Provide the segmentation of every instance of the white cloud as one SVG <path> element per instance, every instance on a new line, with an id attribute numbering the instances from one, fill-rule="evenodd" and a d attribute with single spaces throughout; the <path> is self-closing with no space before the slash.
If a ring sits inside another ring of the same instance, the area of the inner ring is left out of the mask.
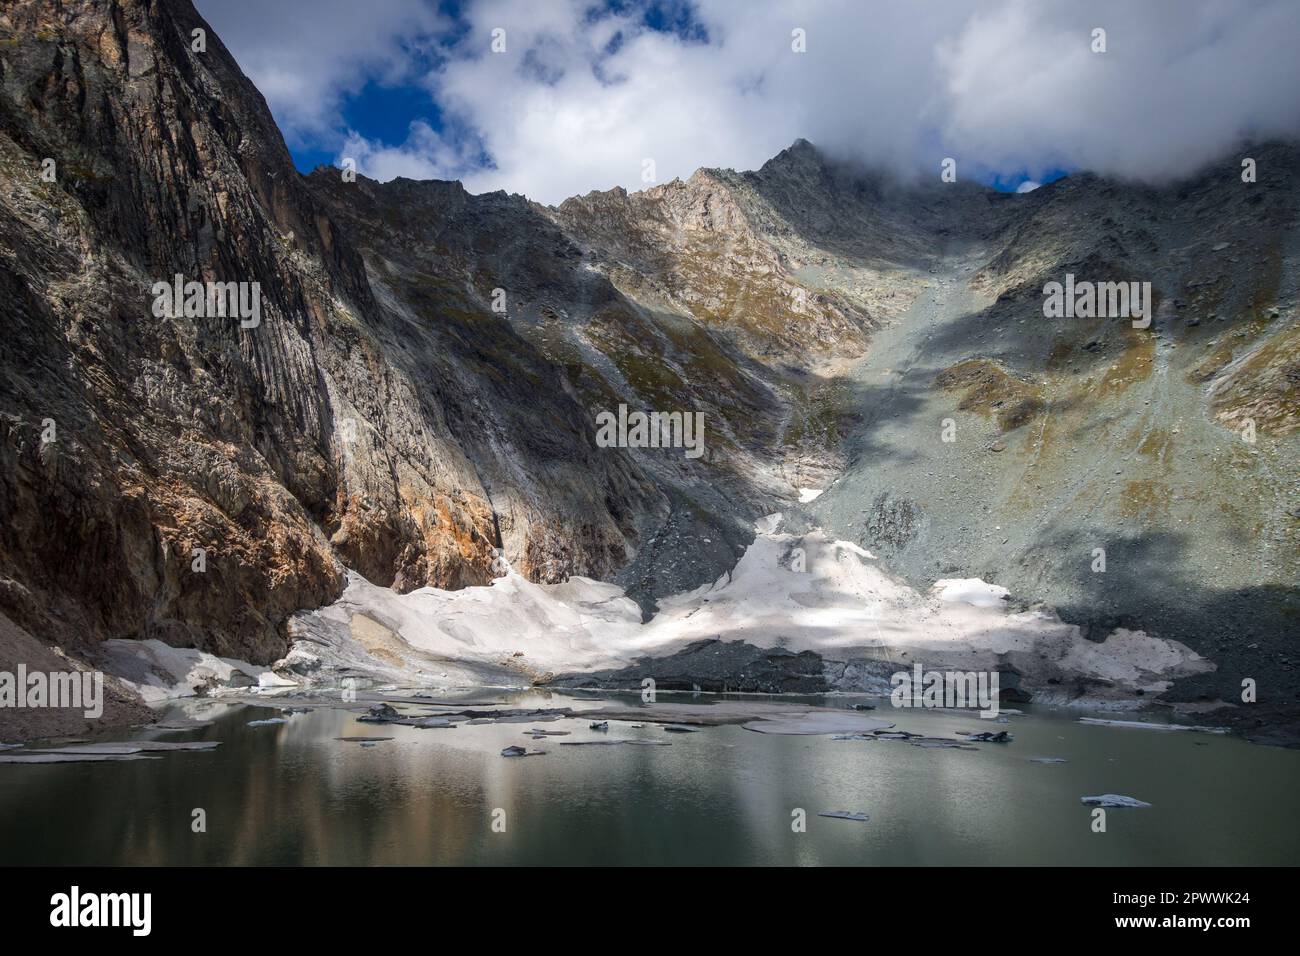
<path id="1" fill-rule="evenodd" d="M 923 3 L 868 3 L 852 0 L 799 4 L 734 0 L 698 0 L 694 15 L 707 31 L 707 44 L 644 29 L 635 15 L 592 17 L 586 0 L 477 0 L 466 5 L 469 32 L 423 80 L 452 125 L 445 136 L 417 123 L 403 144 L 348 142 L 366 174 L 460 177 L 473 192 L 502 188 L 548 202 L 615 185 L 641 189 L 642 160 L 653 158 L 660 182 L 711 165 L 753 169 L 801 135 L 834 153 L 921 175 L 938 175 L 940 159 L 953 155 L 963 177 L 1023 170 L 1036 180 L 1053 167 L 1078 167 L 1154 181 L 1187 174 L 1249 137 L 1300 134 L 1300 60 L 1289 47 L 1300 32 L 1300 4 L 1288 0 L 1096 0 L 1086 5 L 1060 0 L 927 0 Z M 361 9 L 381 8 L 377 23 L 336 25 L 356 48 L 350 56 L 332 41 L 305 56 L 293 28 L 253 48 L 278 54 L 260 70 L 250 67 L 238 42 L 222 34 L 256 81 L 273 85 L 272 105 L 302 88 L 345 89 L 365 61 L 400 70 L 398 36 L 419 4 L 372 0 Z M 494 27 L 507 30 L 507 53 L 488 52 Z M 1090 51 L 1092 28 L 1107 30 L 1107 53 Z M 807 53 L 791 51 L 791 29 L 806 30 Z M 305 116 L 328 112 L 328 97 L 317 97 Z M 480 146 L 496 168 L 472 168 Z M 280 122 L 296 108 L 278 106 Z"/>
<path id="2" fill-rule="evenodd" d="M 1300 33 L 1300 5 L 1288 0 L 1153 2 L 1106 2 L 1087 5 L 1006 0 L 992 13 L 975 18 L 940 57 L 946 82 L 943 135 L 988 168 L 1039 168 L 1058 163 L 1114 175 L 1160 181 L 1190 173 L 1251 135 L 1270 136 L 1300 134 L 1300 59 L 1284 51 Z M 1093 53 L 1089 47 L 1092 28 L 1106 29 L 1107 53 Z"/>
<path id="3" fill-rule="evenodd" d="M 345 94 L 359 91 L 369 79 L 392 84 L 413 78 L 413 50 L 427 48 L 431 37 L 450 25 L 424 0 L 198 0 L 197 6 L 266 99 L 287 140 L 292 144 L 338 135 L 340 101 Z"/>
<path id="4" fill-rule="evenodd" d="M 371 178 L 384 182 L 399 177 L 412 179 L 459 178 L 473 168 L 473 162 L 452 144 L 446 141 L 423 120 L 411 123 L 407 139 L 400 146 L 390 147 L 374 143 L 354 131 L 350 131 L 338 155 L 340 166 L 344 157 L 354 160 L 356 170 Z"/>

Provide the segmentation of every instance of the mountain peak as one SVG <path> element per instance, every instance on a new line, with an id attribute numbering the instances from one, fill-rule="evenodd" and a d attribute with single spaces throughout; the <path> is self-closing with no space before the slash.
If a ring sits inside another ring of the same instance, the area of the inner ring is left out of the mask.
<path id="1" fill-rule="evenodd" d="M 825 168 L 826 162 L 824 155 L 807 139 L 800 137 L 789 146 L 767 161 L 760 169 L 759 173 L 768 173 L 790 169 L 812 170 Z"/>

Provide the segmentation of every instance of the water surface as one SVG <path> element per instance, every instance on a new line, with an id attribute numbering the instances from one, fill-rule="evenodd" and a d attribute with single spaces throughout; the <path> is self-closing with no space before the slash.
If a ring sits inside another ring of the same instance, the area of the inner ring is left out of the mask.
<path id="1" fill-rule="evenodd" d="M 728 725 L 683 735 L 611 721 L 608 736 L 668 740 L 670 747 L 567 747 L 558 741 L 597 738 L 583 718 L 536 724 L 572 736 L 533 741 L 521 724 L 476 725 L 445 730 L 359 723 L 354 712 L 328 708 L 291 716 L 284 724 L 249 727 L 247 721 L 277 715 L 278 708 L 217 704 L 206 712 L 214 725 L 186 733 L 140 735 L 163 740 L 220 740 L 215 752 L 168 754 L 154 761 L 33 766 L 0 765 L 0 864 L 689 864 L 1108 864 L 1113 865 L 1294 864 L 1300 855 L 1295 796 L 1300 787 L 1300 752 L 1254 745 L 1232 737 L 1083 726 L 1074 712 L 1029 713 L 1001 726 L 1017 736 L 1009 745 L 980 744 L 977 751 L 929 750 L 894 742 L 765 735 Z M 877 712 L 903 729 L 942 737 L 991 724 L 951 713 L 895 711 L 885 701 Z M 1152 802 L 1151 809 L 1108 811 L 1107 833 L 1094 833 L 1081 796 L 1110 792 Z M 479 691 L 473 699 L 510 700 L 518 706 L 594 706 L 565 695 Z M 499 750 L 514 743 L 548 751 L 543 757 L 503 758 Z M 868 823 L 819 818 L 827 810 L 866 811 Z M 333 739 L 342 736 L 392 736 L 370 748 Z M 806 811 L 808 832 L 792 832 L 792 810 Z M 195 808 L 206 810 L 207 833 L 190 829 Z M 1033 764 L 1032 756 L 1066 757 L 1065 764 Z M 496 810 L 504 810 L 505 833 L 491 828 Z"/>

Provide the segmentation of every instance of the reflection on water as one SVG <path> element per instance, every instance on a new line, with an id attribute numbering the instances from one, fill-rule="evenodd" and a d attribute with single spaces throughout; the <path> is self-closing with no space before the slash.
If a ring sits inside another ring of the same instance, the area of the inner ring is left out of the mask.
<path id="1" fill-rule="evenodd" d="M 268 709 L 219 705 L 205 714 L 215 725 L 158 739 L 223 741 L 215 752 L 170 754 L 157 761 L 0 767 L 0 864 L 862 864 L 1294 864 L 1300 855 L 1294 800 L 1300 780 L 1300 753 L 1215 736 L 1082 726 L 1071 715 L 1039 714 L 1012 719 L 1015 742 L 971 751 L 929 750 L 891 742 L 859 742 L 757 734 L 732 726 L 681 735 L 612 721 L 608 735 L 670 740 L 672 747 L 566 747 L 558 742 L 598 737 L 579 718 L 537 725 L 573 735 L 533 742 L 519 723 L 432 729 L 358 723 L 349 711 L 319 709 L 271 726 L 247 727 L 248 720 L 274 715 Z M 952 714 L 910 711 L 896 715 L 886 704 L 880 712 L 906 730 L 935 735 L 988 727 Z M 1151 810 L 1108 810 L 1108 833 L 1094 834 L 1080 796 L 1112 792 L 1152 802 Z M 523 707 L 575 705 L 570 697 L 529 693 L 509 696 Z M 499 750 L 514 743 L 548 751 L 544 757 L 502 758 Z M 869 823 L 818 818 L 826 810 L 866 811 Z M 372 747 L 337 741 L 339 736 L 392 736 Z M 791 832 L 794 808 L 807 810 L 807 833 Z M 192 810 L 206 810 L 207 833 L 191 832 Z M 491 829 L 496 808 L 505 810 L 505 833 Z M 1030 756 L 1064 757 L 1065 764 L 1031 764 Z"/>

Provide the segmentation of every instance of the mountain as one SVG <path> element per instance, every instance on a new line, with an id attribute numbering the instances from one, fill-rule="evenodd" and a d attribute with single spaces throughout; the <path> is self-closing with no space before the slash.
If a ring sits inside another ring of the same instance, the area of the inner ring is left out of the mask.
<path id="1" fill-rule="evenodd" d="M 1219 663 L 1216 674 L 1185 682 L 1166 699 L 1239 698 L 1243 678 L 1273 685 L 1272 700 L 1296 701 L 1288 636 L 1300 620 L 1300 475 L 1295 466 L 1300 425 L 1297 192 L 1300 153 L 1292 143 L 1248 149 L 1262 173 L 1256 183 L 1242 182 L 1240 156 L 1227 157 L 1189 181 L 1157 188 L 1072 176 L 1011 200 L 1013 213 L 938 265 L 910 314 L 873 340 L 872 353 L 854 372 L 856 406 L 866 411 L 843 479 L 811 506 L 811 521 L 876 548 L 892 567 L 916 581 L 961 573 L 996 581 L 1024 599 L 1042 601 L 1099 637 L 1114 627 L 1139 628 L 1184 642 Z M 1153 300 L 1150 328 L 1105 318 L 1046 318 L 1043 287 L 1069 275 L 1084 281 L 1149 281 Z M 938 424 L 948 416 L 956 423 L 956 441 L 942 442 Z"/>
<path id="2" fill-rule="evenodd" d="M 1020 196 L 934 179 L 908 183 L 834 159 L 801 140 L 752 173 L 710 169 L 638 192 L 598 191 L 549 207 L 500 193 L 471 196 L 456 182 L 373 181 L 328 169 L 298 174 L 262 97 L 188 1 L 16 2 L 0 10 L 0 430 L 0 612 L 16 632 L 85 656 L 108 638 L 150 639 L 267 665 L 287 653 L 289 616 L 337 600 L 351 570 L 394 592 L 487 584 L 507 564 L 534 583 L 589 577 L 621 584 L 649 617 L 661 599 L 727 575 L 753 540 L 753 521 L 771 512 L 874 552 L 921 590 L 939 578 L 982 577 L 1102 635 L 1118 625 L 1180 640 L 1219 666 L 1176 685 L 1172 697 L 1233 700 L 1250 676 L 1273 704 L 1297 702 L 1286 638 L 1297 631 L 1300 351 L 1297 347 L 1297 146 L 1274 143 L 1254 148 L 1259 182 L 1244 183 L 1234 155 L 1189 181 L 1158 188 L 1078 174 Z M 1150 281 L 1156 306 L 1148 330 L 1121 319 L 1047 318 L 1042 287 L 1069 274 L 1086 281 Z M 635 411 L 703 413 L 705 450 L 600 447 L 596 416 L 623 406 Z M 155 285 L 183 281 L 259 283 L 259 321 L 157 308 Z"/>

